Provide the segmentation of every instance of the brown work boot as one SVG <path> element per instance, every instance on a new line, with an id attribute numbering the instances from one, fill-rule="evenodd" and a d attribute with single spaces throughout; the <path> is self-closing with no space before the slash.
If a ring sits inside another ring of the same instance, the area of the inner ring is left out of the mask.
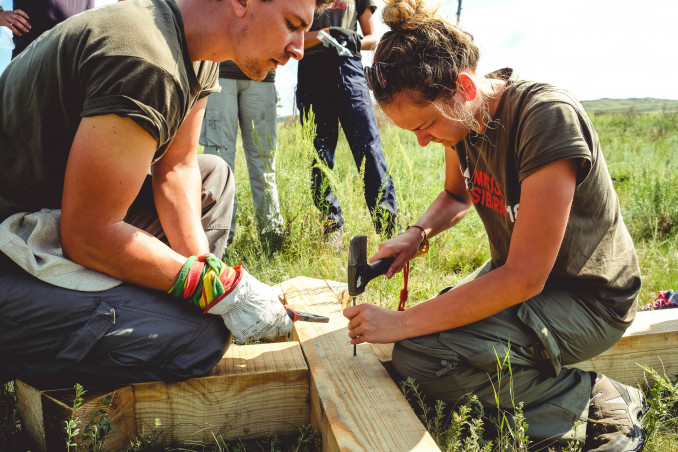
<path id="1" fill-rule="evenodd" d="M 589 418 L 587 426 L 587 438 L 584 450 L 591 452 L 634 452 L 642 450 L 645 440 L 645 430 L 639 418 L 643 408 L 643 395 L 641 390 L 618 382 L 598 373 L 592 373 L 593 384 L 589 409 Z"/>

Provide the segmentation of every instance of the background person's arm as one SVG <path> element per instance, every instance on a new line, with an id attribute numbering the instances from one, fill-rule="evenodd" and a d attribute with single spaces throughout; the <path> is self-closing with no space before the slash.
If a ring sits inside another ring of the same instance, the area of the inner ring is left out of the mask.
<path id="1" fill-rule="evenodd" d="M 370 8 L 366 8 L 362 15 L 358 19 L 363 37 L 361 40 L 361 50 L 372 50 L 376 47 L 378 39 L 376 34 L 376 30 L 374 25 L 373 14 L 372 10 Z"/>
<path id="2" fill-rule="evenodd" d="M 15 35 L 20 36 L 25 32 L 30 31 L 31 26 L 29 20 L 30 19 L 27 13 L 22 10 L 18 9 L 11 11 L 10 10 L 4 11 L 0 6 L 0 26 L 8 27 Z"/>

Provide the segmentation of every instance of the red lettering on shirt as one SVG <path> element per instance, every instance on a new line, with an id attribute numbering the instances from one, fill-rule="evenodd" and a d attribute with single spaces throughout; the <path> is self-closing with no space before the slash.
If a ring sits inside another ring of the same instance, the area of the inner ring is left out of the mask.
<path id="1" fill-rule="evenodd" d="M 481 194 L 481 190 L 480 187 L 476 186 L 471 190 L 471 195 L 473 203 L 476 204 L 480 201 Z"/>
<path id="2" fill-rule="evenodd" d="M 330 9 L 341 10 L 345 10 L 347 7 L 345 2 L 341 0 L 335 2 L 328 8 Z"/>
<path id="3" fill-rule="evenodd" d="M 479 204 L 490 209 L 506 218 L 506 208 L 502 192 L 499 183 L 493 177 L 481 170 L 475 169 L 473 176 L 473 184 L 474 186 L 470 192 L 473 204 Z"/>

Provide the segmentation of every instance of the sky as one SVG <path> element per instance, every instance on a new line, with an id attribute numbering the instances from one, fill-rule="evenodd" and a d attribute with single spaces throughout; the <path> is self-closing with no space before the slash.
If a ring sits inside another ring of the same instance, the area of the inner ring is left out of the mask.
<path id="1" fill-rule="evenodd" d="M 678 0 L 463 0 L 460 27 L 473 34 L 481 56 L 478 73 L 486 73 L 502 67 L 512 67 L 522 78 L 548 82 L 570 91 L 581 100 L 591 100 L 603 98 L 636 98 L 651 97 L 678 100 L 678 82 L 674 80 L 678 72 L 678 26 L 674 25 L 678 14 Z M 285 116 L 292 113 L 297 64 L 293 59 L 287 65 L 278 69 L 276 85 L 280 99 L 279 115 Z M 456 23 L 457 0 L 439 0 L 440 14 Z M 379 6 L 375 14 L 375 24 L 379 36 L 388 30 L 381 18 L 382 0 L 376 0 Z M 10 50 L 0 48 L 0 71 L 9 61 Z M 373 51 L 363 51 L 363 64 L 371 64 Z M 0 5 L 11 10 L 11 0 L 0 0 Z M 112 0 L 96 0 L 104 4 Z M 10 31 L 4 27 L 0 27 L 3 33 Z"/>

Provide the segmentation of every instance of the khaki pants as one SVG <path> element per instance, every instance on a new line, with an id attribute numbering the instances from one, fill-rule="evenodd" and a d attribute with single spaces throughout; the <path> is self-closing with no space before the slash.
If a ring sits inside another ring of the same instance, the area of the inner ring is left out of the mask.
<path id="1" fill-rule="evenodd" d="M 528 425 L 527 434 L 533 442 L 541 442 L 577 440 L 583 442 L 586 436 L 586 422 L 591 389 L 591 373 L 577 369 L 562 367 L 586 360 L 608 349 L 623 335 L 623 331 L 609 325 L 586 306 L 591 302 L 564 290 L 547 288 L 538 296 L 475 323 L 438 333 L 397 342 L 393 351 L 393 364 L 401 376 L 414 378 L 422 390 L 436 398 L 453 405 L 469 393 L 476 394 L 484 407 L 493 410 L 497 408 L 512 414 L 515 406 L 522 402 L 525 419 Z M 491 271 L 489 262 L 461 282 L 467 282 Z"/>
<path id="2" fill-rule="evenodd" d="M 199 142 L 204 146 L 204 153 L 219 156 L 234 170 L 238 124 L 240 128 L 244 153 L 246 159 L 257 228 L 260 235 L 272 234 L 283 236 L 284 222 L 281 212 L 275 174 L 277 101 L 277 94 L 274 82 L 266 82 L 220 78 L 221 92 L 209 94 Z M 229 243 L 233 239 L 236 226 L 237 203 L 234 198 L 232 219 L 229 229 Z"/>

